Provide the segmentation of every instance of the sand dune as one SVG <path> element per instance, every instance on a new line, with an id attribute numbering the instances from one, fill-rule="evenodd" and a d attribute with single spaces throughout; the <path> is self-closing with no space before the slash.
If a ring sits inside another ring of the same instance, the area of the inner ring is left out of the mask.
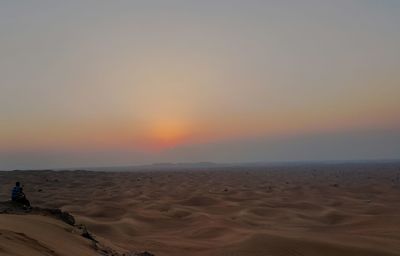
<path id="1" fill-rule="evenodd" d="M 88 240 L 72 232 L 73 228 L 62 222 L 48 217 L 35 215 L 16 215 L 0 214 L 0 255 L 19 255 L 23 256 L 30 255 L 34 256 L 51 255 L 63 255 L 67 256 L 74 255 L 98 255 Z"/>
<path id="2" fill-rule="evenodd" d="M 60 207 L 76 216 L 78 222 L 83 223 L 98 237 L 119 247 L 131 250 L 146 250 L 158 255 L 220 255 L 323 256 L 353 255 L 367 256 L 382 255 L 400 255 L 400 164 L 383 164 L 308 165 L 296 166 L 276 166 L 215 170 L 108 172 L 67 171 L 59 172 L 44 171 L 36 172 L 0 172 L 1 190 L 1 199 L 5 199 L 13 182 L 19 180 L 26 185 L 25 189 L 33 204 L 44 207 Z M 5 220 L 0 222 L 0 229 L 6 229 L 13 243 L 24 238 Z M 13 221 L 35 223 L 42 221 L 39 217 L 13 216 Z M 84 255 L 85 244 L 68 236 L 72 243 L 80 244 L 78 254 L 69 255 Z M 44 238 L 25 233 L 31 238 L 42 242 Z M 47 233 L 58 233 L 54 226 Z M 47 251 L 38 245 L 37 250 Z"/>

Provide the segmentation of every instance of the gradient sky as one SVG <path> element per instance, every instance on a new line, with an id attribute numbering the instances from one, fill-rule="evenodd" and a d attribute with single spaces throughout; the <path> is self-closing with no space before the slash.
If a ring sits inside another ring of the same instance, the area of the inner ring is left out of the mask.
<path id="1" fill-rule="evenodd" d="M 157 162 L 180 162 L 203 161 L 228 162 L 375 159 L 400 158 L 400 1 L 337 0 L 327 1 L 227 1 L 147 1 L 1 1 L 0 10 L 0 169 L 68 167 L 143 164 Z"/>

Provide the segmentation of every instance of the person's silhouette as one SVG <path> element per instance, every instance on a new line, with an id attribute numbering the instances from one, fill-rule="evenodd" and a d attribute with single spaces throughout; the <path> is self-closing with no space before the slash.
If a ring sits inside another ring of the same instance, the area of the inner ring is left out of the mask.
<path id="1" fill-rule="evenodd" d="M 16 182 L 15 186 L 12 190 L 11 197 L 12 201 L 19 203 L 25 206 L 30 207 L 30 203 L 28 199 L 26 197 L 23 191 L 23 187 L 21 186 L 20 182 Z"/>

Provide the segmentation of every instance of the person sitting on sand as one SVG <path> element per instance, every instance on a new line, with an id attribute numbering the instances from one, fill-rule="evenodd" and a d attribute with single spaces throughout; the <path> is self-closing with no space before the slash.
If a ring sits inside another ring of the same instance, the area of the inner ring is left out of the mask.
<path id="1" fill-rule="evenodd" d="M 30 203 L 29 201 L 26 197 L 23 191 L 23 188 L 20 184 L 20 182 L 16 182 L 16 184 L 14 188 L 12 189 L 12 193 L 11 197 L 12 201 L 19 203 L 25 206 L 30 207 Z"/>

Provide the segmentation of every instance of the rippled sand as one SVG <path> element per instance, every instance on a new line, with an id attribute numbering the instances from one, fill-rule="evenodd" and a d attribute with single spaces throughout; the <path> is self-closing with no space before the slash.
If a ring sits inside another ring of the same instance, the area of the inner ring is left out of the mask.
<path id="1" fill-rule="evenodd" d="M 43 207 L 59 207 L 75 215 L 78 221 L 87 225 L 94 234 L 126 249 L 150 251 L 157 256 L 168 255 L 264 255 L 278 256 L 293 255 L 327 256 L 350 255 L 400 255 L 400 164 L 383 164 L 346 164 L 324 165 L 280 166 L 217 169 L 212 170 L 109 172 L 68 171 L 58 172 L 47 171 L 29 172 L 0 172 L 0 200 L 6 200 L 13 183 L 18 180 L 25 184 L 25 190 L 32 204 Z"/>

